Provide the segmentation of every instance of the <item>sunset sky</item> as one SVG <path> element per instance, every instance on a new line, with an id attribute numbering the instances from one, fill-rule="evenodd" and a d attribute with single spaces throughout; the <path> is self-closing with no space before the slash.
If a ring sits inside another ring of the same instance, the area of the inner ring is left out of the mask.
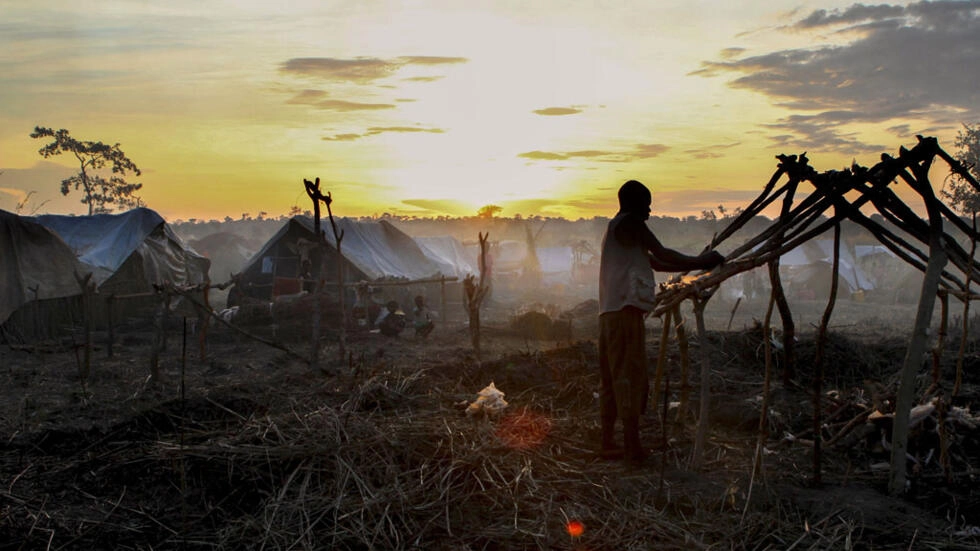
<path id="1" fill-rule="evenodd" d="M 627 179 L 643 180 L 654 192 L 655 214 L 686 215 L 722 205 L 732 209 L 754 198 L 775 169 L 774 155 L 806 152 L 818 171 L 877 163 L 880 154 L 915 144 L 915 134 L 935 135 L 949 152 L 962 122 L 980 122 L 980 1 L 890 3 L 738 1 L 404 1 L 92 1 L 0 0 L 0 209 L 10 210 L 32 190 L 28 211 L 46 201 L 38 212 L 87 213 L 78 191 L 61 197 L 59 182 L 79 169 L 65 156 L 42 159 L 36 151 L 47 142 L 28 137 L 35 126 L 67 128 L 76 139 L 117 143 L 142 170 L 143 201 L 169 219 L 241 217 L 242 213 L 280 215 L 294 206 L 310 208 L 301 180 L 320 176 L 338 214 L 473 215 L 482 204 L 499 204 L 503 216 L 540 214 L 572 217 L 614 214 L 616 188 Z"/>

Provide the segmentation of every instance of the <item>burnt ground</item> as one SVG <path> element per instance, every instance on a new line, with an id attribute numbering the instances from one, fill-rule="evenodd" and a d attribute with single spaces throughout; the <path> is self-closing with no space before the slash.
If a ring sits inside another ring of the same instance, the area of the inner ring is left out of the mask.
<path id="1" fill-rule="evenodd" d="M 889 498 L 880 434 L 862 422 L 823 450 L 821 485 L 813 484 L 811 375 L 815 350 L 812 327 L 802 323 L 798 369 L 787 386 L 775 364 L 768 435 L 758 476 L 752 477 L 764 375 L 763 335 L 746 314 L 734 329 L 708 331 L 711 378 L 710 427 L 700 470 L 689 466 L 696 425 L 693 417 L 662 423 L 658 408 L 646 416 L 641 430 L 651 457 L 639 464 L 599 460 L 594 453 L 598 438 L 596 353 L 593 318 L 575 321 L 571 338 L 540 340 L 489 314 L 484 326 L 482 362 L 477 360 L 463 324 L 442 325 L 425 341 L 407 333 L 396 339 L 364 332 L 349 334 L 348 355 L 339 361 L 333 335 L 327 335 L 319 370 L 284 353 L 221 328 L 211 329 L 206 358 L 200 359 L 196 338 L 183 343 L 181 327 L 171 327 L 159 383 L 147 383 L 152 335 L 142 330 L 123 333 L 111 359 L 102 344 L 93 353 L 91 376 L 83 386 L 79 379 L 80 354 L 60 342 L 27 347 L 0 346 L 0 549 L 423 549 L 470 550 L 541 549 L 976 549 L 980 544 L 980 494 L 975 481 L 980 458 L 978 431 L 961 425 L 949 434 L 948 470 L 927 451 L 937 447 L 929 427 L 914 436 L 909 449 L 923 460 L 911 470 L 908 494 Z M 838 323 L 831 331 L 826 356 L 824 440 L 831 440 L 892 394 L 907 343 L 877 318 Z M 498 417 L 468 416 L 462 411 L 491 380 L 510 405 Z M 973 407 L 980 378 L 978 346 L 973 340 L 967 348 L 965 386 L 954 405 Z M 701 346 L 691 324 L 691 411 L 699 407 Z M 680 354 L 674 341 L 667 350 L 671 402 L 679 399 Z M 303 355 L 309 351 L 300 327 L 278 327 L 276 337 Z M 952 385 L 958 337 L 952 333 L 941 363 L 943 386 Z M 653 320 L 647 340 L 652 372 L 658 354 L 659 322 Z M 582 534 L 569 532 L 570 521 L 581 522 Z M 267 326 L 246 328 L 272 338 Z"/>

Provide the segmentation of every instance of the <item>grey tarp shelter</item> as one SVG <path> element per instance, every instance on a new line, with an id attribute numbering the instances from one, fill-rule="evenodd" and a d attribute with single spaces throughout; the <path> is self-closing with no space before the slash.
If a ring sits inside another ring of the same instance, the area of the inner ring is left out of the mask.
<path id="1" fill-rule="evenodd" d="M 163 303 L 153 286 L 169 283 L 179 286 L 193 286 L 207 281 L 210 261 L 187 246 L 175 233 L 159 214 L 147 208 L 138 208 L 119 214 L 101 214 L 89 216 L 48 215 L 36 216 L 34 220 L 59 235 L 82 263 L 90 267 L 97 293 L 89 302 L 85 315 L 93 328 L 108 327 L 123 319 L 142 324 L 152 321 L 154 313 Z M 172 311 L 184 306 L 186 302 L 178 297 L 168 302 Z M 191 314 L 194 309 L 188 308 L 184 314 Z"/>
<path id="2" fill-rule="evenodd" d="M 830 277 L 833 260 L 833 239 L 815 239 L 800 245 L 780 257 L 780 268 L 786 280 L 791 295 L 800 295 L 796 298 L 822 298 L 829 295 Z M 839 281 L 845 285 L 842 289 L 850 293 L 873 290 L 875 286 L 848 247 L 841 245 L 839 259 Z"/>
<path id="3" fill-rule="evenodd" d="M 36 221 L 59 235 L 85 264 L 93 267 L 95 280 L 100 294 L 119 294 L 152 292 L 154 284 L 172 283 L 176 285 L 194 285 L 207 281 L 210 261 L 187 246 L 156 211 L 145 208 L 138 208 L 119 214 L 103 214 L 88 216 L 45 215 L 36 217 Z"/>
<path id="4" fill-rule="evenodd" d="M 442 275 L 454 276 L 461 280 L 467 275 L 473 274 L 478 276 L 479 270 L 476 263 L 472 261 L 464 246 L 455 237 L 448 236 L 431 236 L 414 238 L 425 255 L 431 260 L 437 264 Z"/>
<path id="5" fill-rule="evenodd" d="M 23 325 L 26 320 L 21 316 L 10 317 L 27 305 L 31 304 L 30 326 L 40 322 L 39 310 L 52 301 L 81 295 L 82 289 L 76 276 L 81 277 L 93 270 L 79 261 L 70 248 L 58 235 L 30 218 L 0 210 L 0 324 L 11 322 L 7 329 L 13 331 L 15 325 Z"/>
<path id="6" fill-rule="evenodd" d="M 326 234 L 327 249 L 325 263 L 327 271 L 322 278 L 328 282 L 336 282 L 338 261 L 343 266 L 345 282 L 392 280 L 418 280 L 450 274 L 441 274 L 440 266 L 427 257 L 412 238 L 387 221 L 358 221 L 347 218 L 336 219 L 339 231 L 343 232 L 341 247 L 342 258 L 338 258 L 332 229 L 328 220 L 323 220 L 321 226 Z M 316 277 L 322 264 L 315 246 L 316 239 L 312 217 L 296 216 L 286 222 L 246 264 L 242 271 L 237 290 L 229 300 L 229 305 L 242 295 L 263 300 L 269 300 L 280 295 L 297 293 L 304 289 L 304 262 L 308 262 L 309 275 Z"/>

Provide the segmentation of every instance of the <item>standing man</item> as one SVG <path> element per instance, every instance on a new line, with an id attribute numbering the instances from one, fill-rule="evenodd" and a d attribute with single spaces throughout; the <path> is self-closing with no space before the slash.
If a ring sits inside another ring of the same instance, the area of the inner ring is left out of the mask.
<path id="1" fill-rule="evenodd" d="M 602 242 L 599 290 L 599 338 L 601 442 L 600 455 L 604 458 L 624 457 L 631 461 L 641 461 L 646 456 L 639 439 L 639 417 L 644 412 L 649 385 L 646 356 L 644 317 L 654 308 L 655 284 L 653 269 L 672 271 L 685 271 L 714 268 L 725 260 L 714 250 L 696 257 L 688 256 L 663 246 L 645 223 L 649 216 L 652 199 L 649 189 L 638 181 L 629 180 L 618 191 L 620 210 L 609 223 Z M 615 445 L 615 426 L 617 418 L 622 421 L 624 440 L 622 449 Z"/>

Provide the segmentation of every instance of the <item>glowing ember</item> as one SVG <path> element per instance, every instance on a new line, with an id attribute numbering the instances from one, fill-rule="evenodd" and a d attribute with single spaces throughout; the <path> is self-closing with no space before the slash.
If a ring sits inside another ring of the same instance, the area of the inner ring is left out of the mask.
<path id="1" fill-rule="evenodd" d="M 551 429 L 551 421 L 541 414 L 530 411 L 525 407 L 519 411 L 505 416 L 499 421 L 495 432 L 498 438 L 508 447 L 518 449 L 526 449 L 538 446 L 544 441 Z"/>
<path id="2" fill-rule="evenodd" d="M 584 531 L 584 527 L 583 523 L 577 520 L 570 520 L 566 526 L 566 530 L 571 537 L 576 538 L 580 537 Z"/>

